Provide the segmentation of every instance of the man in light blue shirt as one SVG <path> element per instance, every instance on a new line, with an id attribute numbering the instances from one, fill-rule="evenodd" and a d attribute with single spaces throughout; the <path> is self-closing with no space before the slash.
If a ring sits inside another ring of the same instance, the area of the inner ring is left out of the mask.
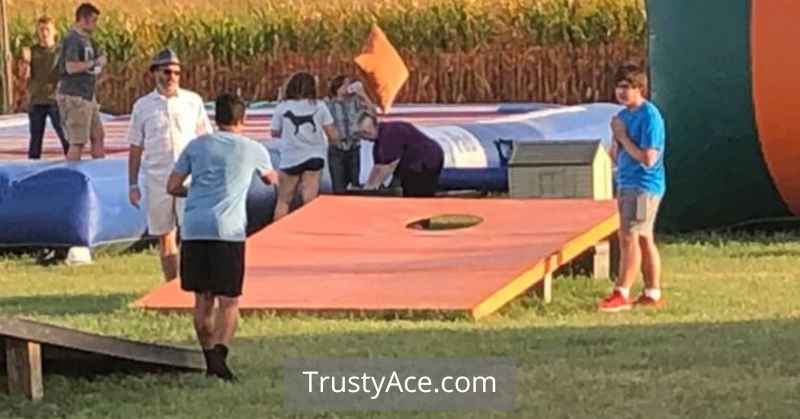
<path id="1" fill-rule="evenodd" d="M 617 164 L 616 178 L 621 226 L 619 234 L 621 251 L 620 274 L 615 287 L 610 296 L 600 302 L 599 309 L 605 312 L 616 312 L 638 307 L 659 308 L 665 303 L 660 291 L 661 261 L 654 237 L 654 227 L 661 200 L 666 191 L 666 178 L 664 164 L 665 140 L 665 126 L 663 118 L 655 105 L 645 99 L 647 87 L 647 78 L 644 70 L 628 64 L 620 69 L 616 78 L 616 92 L 618 101 L 626 107 L 611 121 L 614 140 L 611 153 Z M 634 302 L 630 297 L 630 290 L 640 270 L 644 275 L 645 288 L 643 294 Z"/>
<path id="2" fill-rule="evenodd" d="M 258 173 L 265 183 L 277 184 L 278 176 L 272 165 L 267 150 L 258 143 L 240 135 L 244 127 L 245 103 L 235 95 L 222 95 L 217 98 L 215 116 L 219 131 L 201 136 L 191 141 L 182 152 L 168 180 L 167 191 L 174 196 L 187 196 L 182 230 L 181 261 L 181 288 L 195 293 L 194 325 L 206 359 L 208 374 L 228 380 L 236 380 L 226 363 L 228 347 L 235 331 L 238 317 L 238 298 L 241 294 L 244 277 L 246 226 L 246 197 L 254 172 Z M 182 185 L 190 175 L 192 180 L 188 189 Z M 215 314 L 215 301 L 220 304 Z"/>

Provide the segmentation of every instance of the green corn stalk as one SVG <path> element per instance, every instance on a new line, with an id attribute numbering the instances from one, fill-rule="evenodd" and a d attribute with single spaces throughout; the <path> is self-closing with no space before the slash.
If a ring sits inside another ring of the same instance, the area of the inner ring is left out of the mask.
<path id="1" fill-rule="evenodd" d="M 110 60 L 118 63 L 145 62 L 154 51 L 166 46 L 174 47 L 181 55 L 211 56 L 222 63 L 250 62 L 265 54 L 272 56 L 285 52 L 308 54 L 337 51 L 347 55 L 358 52 L 373 22 L 379 24 L 399 49 L 409 52 L 458 52 L 512 45 L 519 48 L 556 46 L 566 44 L 578 46 L 617 42 L 644 43 L 646 30 L 643 0 L 311 0 L 302 2 L 230 0 L 219 6 L 211 0 L 186 1 L 179 7 L 167 7 L 163 0 L 134 0 L 127 2 L 98 1 L 103 12 L 96 39 L 108 51 Z M 57 18 L 59 29 L 66 30 L 72 21 L 72 0 L 16 0 L 10 25 L 13 54 L 34 41 L 35 17 L 46 11 Z"/>

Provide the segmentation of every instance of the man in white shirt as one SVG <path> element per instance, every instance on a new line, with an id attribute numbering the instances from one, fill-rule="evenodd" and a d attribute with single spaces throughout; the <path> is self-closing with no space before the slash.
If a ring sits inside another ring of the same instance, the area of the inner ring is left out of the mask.
<path id="1" fill-rule="evenodd" d="M 159 237 L 159 242 L 162 270 L 167 281 L 177 278 L 179 265 L 176 238 L 176 229 L 180 224 L 183 214 L 183 199 L 170 196 L 166 191 L 167 180 L 174 167 L 175 162 L 189 141 L 199 136 L 214 132 L 201 97 L 195 93 L 179 87 L 181 68 L 177 54 L 169 48 L 159 52 L 153 59 L 150 69 L 156 83 L 156 90 L 138 99 L 133 108 L 128 134 L 130 146 L 129 163 L 129 197 L 131 204 L 138 208 L 144 199 L 149 234 Z M 141 167 L 143 186 L 139 184 Z"/>

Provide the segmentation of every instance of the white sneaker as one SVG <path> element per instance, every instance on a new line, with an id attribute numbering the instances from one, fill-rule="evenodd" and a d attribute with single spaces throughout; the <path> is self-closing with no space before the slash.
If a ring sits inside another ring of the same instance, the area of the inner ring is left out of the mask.
<path id="1" fill-rule="evenodd" d="M 66 265 L 71 266 L 75 266 L 92 264 L 93 262 L 90 249 L 87 247 L 71 247 L 68 251 L 66 260 L 65 261 Z"/>

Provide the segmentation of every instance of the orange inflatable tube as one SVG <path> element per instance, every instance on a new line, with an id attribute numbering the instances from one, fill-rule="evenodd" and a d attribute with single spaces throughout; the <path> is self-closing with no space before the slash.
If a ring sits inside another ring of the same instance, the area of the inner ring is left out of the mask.
<path id="1" fill-rule="evenodd" d="M 754 105 L 756 122 L 761 145 L 767 165 L 777 188 L 786 204 L 795 215 L 800 215 L 800 55 L 797 50 L 800 39 L 800 25 L 797 20 L 800 15 L 800 0 L 753 0 L 751 6 L 751 51 Z"/>

